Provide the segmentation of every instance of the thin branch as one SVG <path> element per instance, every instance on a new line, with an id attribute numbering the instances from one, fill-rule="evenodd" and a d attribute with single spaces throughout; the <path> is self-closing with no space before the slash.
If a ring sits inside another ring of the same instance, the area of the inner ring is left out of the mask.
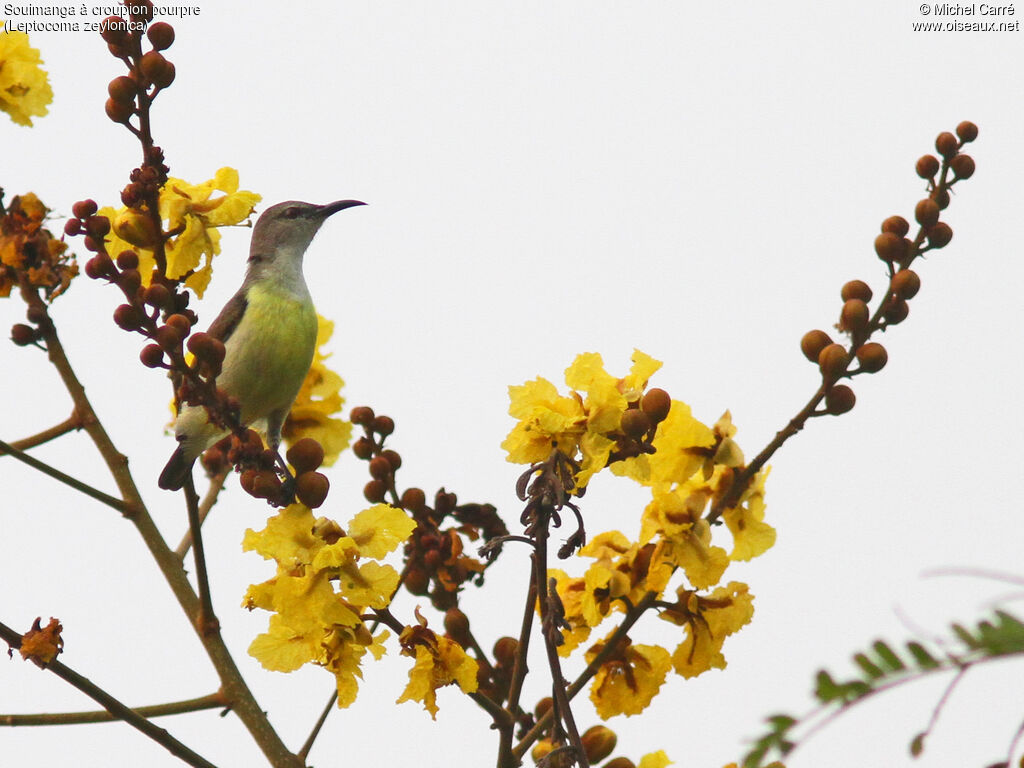
<path id="1" fill-rule="evenodd" d="M 151 738 L 177 757 L 188 764 L 197 768 L 217 768 L 212 764 L 173 737 L 166 730 L 155 725 L 119 701 L 86 678 L 57 660 L 53 660 L 46 664 L 45 669 L 52 672 L 97 702 L 117 719 L 122 720 Z M 12 649 L 21 648 L 21 635 L 0 622 L 0 635 Z"/>
<path id="2" fill-rule="evenodd" d="M 212 634 L 219 629 L 219 623 L 214 613 L 210 593 L 204 546 L 201 533 L 201 523 L 198 506 L 199 500 L 194 487 L 192 473 L 188 472 L 183 489 L 187 507 L 190 532 L 193 543 L 193 551 L 199 597 L 199 611 L 195 619 L 198 629 L 202 635 Z"/>
<path id="3" fill-rule="evenodd" d="M 127 515 L 129 508 L 123 500 L 118 499 L 66 474 L 59 470 L 20 450 L 13 445 L 0 440 L 0 453 L 9 455 L 31 467 L 120 512 Z"/>
<path id="4" fill-rule="evenodd" d="M 199 506 L 199 524 L 202 525 L 215 504 L 230 472 L 226 469 L 210 478 L 210 485 Z M 191 528 L 185 534 L 175 551 L 179 558 L 184 559 L 192 545 Z"/>
<path id="5" fill-rule="evenodd" d="M 309 753 L 327 718 L 333 709 L 337 698 L 337 688 L 334 688 L 331 695 L 322 712 L 302 747 L 296 755 L 305 763 Z"/>
<path id="6" fill-rule="evenodd" d="M 24 451 L 42 444 L 68 433 L 82 428 L 82 423 L 75 412 L 70 417 L 56 425 L 31 436 L 15 441 L 10 444 L 14 448 Z M 0 449 L 0 455 L 4 455 L 5 451 Z"/>
<path id="7" fill-rule="evenodd" d="M 528 671 L 527 656 L 532 630 L 537 597 L 537 584 L 531 567 L 529 577 L 529 583 L 519 639 L 518 652 L 513 667 L 506 710 L 507 714 L 507 722 L 499 725 L 500 739 L 498 755 L 500 768 L 516 768 L 521 761 L 513 756 L 512 748 L 514 736 L 515 719 L 524 680 Z"/>
<path id="8" fill-rule="evenodd" d="M 26 726 L 73 725 L 116 721 L 121 720 L 106 709 L 90 711 L 28 714 L 0 714 L 0 726 L 20 727 Z M 174 715 L 211 709 L 228 707 L 230 705 L 220 691 L 205 696 L 161 704 L 136 707 L 131 708 L 139 716 L 147 719 L 155 717 Z"/>

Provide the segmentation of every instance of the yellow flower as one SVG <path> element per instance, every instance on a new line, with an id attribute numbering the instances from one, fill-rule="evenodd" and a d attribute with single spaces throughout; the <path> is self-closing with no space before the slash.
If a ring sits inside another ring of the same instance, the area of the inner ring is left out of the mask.
<path id="1" fill-rule="evenodd" d="M 41 117 L 48 113 L 47 105 L 52 102 L 53 96 L 47 74 L 39 65 L 43 63 L 38 50 L 30 46 L 27 33 L 5 30 L 0 32 L 0 110 L 7 112 L 13 121 L 19 125 L 32 126 L 32 116 Z"/>
<path id="2" fill-rule="evenodd" d="M 729 563 L 728 555 L 723 548 L 711 545 L 711 526 L 701 516 L 705 505 L 710 496 L 710 491 L 699 484 L 688 483 L 675 490 L 667 492 L 655 490 L 653 499 L 644 510 L 642 519 L 641 542 L 647 542 L 657 535 L 663 538 L 667 545 L 665 556 L 676 565 L 682 567 L 690 583 L 697 588 L 706 588 L 718 582 Z"/>
<path id="3" fill-rule="evenodd" d="M 406 627 L 399 639 L 403 647 L 402 654 L 416 657 L 415 665 L 410 672 L 408 685 L 396 703 L 412 700 L 420 701 L 435 720 L 438 709 L 436 702 L 436 693 L 439 688 L 455 683 L 465 693 L 475 692 L 478 686 L 477 679 L 478 663 L 455 641 L 445 636 L 438 636 L 424 626 Z"/>
<path id="4" fill-rule="evenodd" d="M 665 768 L 674 762 L 667 757 L 666 753 L 662 749 L 656 752 L 647 754 L 642 757 L 637 768 Z"/>
<path id="5" fill-rule="evenodd" d="M 727 586 L 718 588 L 706 598 L 680 588 L 677 608 L 663 611 L 659 617 L 677 624 L 685 624 L 688 636 L 675 650 L 672 656 L 672 663 L 676 672 L 686 678 L 694 677 L 712 668 L 724 669 L 727 663 L 721 651 L 726 637 L 734 633 L 750 621 L 753 615 L 753 598 L 746 584 L 731 581 Z"/>
<path id="6" fill-rule="evenodd" d="M 653 442 L 655 454 L 645 454 L 627 459 L 612 465 L 612 473 L 630 477 L 640 484 L 649 486 L 685 482 L 704 465 L 708 451 L 715 443 L 714 432 L 693 417 L 690 407 L 681 401 L 673 400 L 668 416 L 658 426 Z"/>
<path id="7" fill-rule="evenodd" d="M 380 503 L 358 514 L 350 521 L 348 535 L 333 521 L 314 519 L 311 510 L 300 504 L 293 504 L 271 517 L 262 531 L 246 530 L 242 550 L 253 551 L 277 562 L 276 576 L 265 582 L 249 587 L 242 605 L 272 612 L 267 631 L 256 637 L 248 650 L 267 669 L 290 672 L 309 662 L 324 667 L 335 674 L 339 693 L 338 707 L 348 706 L 355 698 L 360 661 L 368 648 L 377 659 L 383 652 L 383 635 L 373 638 L 360 617 L 368 609 L 386 607 L 399 583 L 399 576 L 392 566 L 375 562 L 395 549 L 413 531 L 415 524 L 404 511 Z"/>
<path id="8" fill-rule="evenodd" d="M 756 474 L 741 497 L 738 506 L 723 512 L 723 518 L 734 538 L 734 547 L 729 556 L 731 560 L 746 561 L 758 556 L 774 545 L 776 538 L 776 530 L 764 521 L 765 504 L 764 499 L 764 486 L 769 469 L 765 468 Z"/>
<path id="9" fill-rule="evenodd" d="M 509 413 L 519 421 L 502 444 L 511 462 L 529 464 L 547 459 L 553 448 L 579 463 L 580 468 L 575 478 L 576 489 L 583 489 L 592 476 L 606 466 L 616 443 L 623 413 L 641 398 L 649 378 L 662 364 L 638 350 L 634 350 L 632 371 L 624 378 L 617 378 L 606 372 L 600 355 L 595 353 L 581 353 L 565 371 L 565 381 L 571 390 L 568 396 L 560 395 L 552 383 L 542 378 L 509 389 L 511 403 Z"/>
<path id="10" fill-rule="evenodd" d="M 323 363 L 330 355 L 319 349 L 329 341 L 334 329 L 334 323 L 318 315 L 318 328 L 317 347 L 312 364 L 282 430 L 283 439 L 290 445 L 305 437 L 313 438 L 325 449 L 324 465 L 329 466 L 336 461 L 340 453 L 348 447 L 351 438 L 352 426 L 349 421 L 331 416 L 340 412 L 345 402 L 340 393 L 344 383 L 341 377 Z"/>
<path id="11" fill-rule="evenodd" d="M 219 227 L 238 225 L 250 216 L 261 197 L 251 191 L 239 190 L 238 171 L 225 166 L 217 171 L 214 178 L 196 185 L 177 178 L 169 178 L 159 193 L 159 210 L 164 229 L 172 235 L 165 244 L 168 278 L 180 279 L 188 275 L 184 283 L 201 298 L 212 275 L 212 258 L 221 252 Z M 98 213 L 111 219 L 112 229 L 105 239 L 108 253 L 115 259 L 123 250 L 134 250 L 139 256 L 139 269 L 144 285 L 149 285 L 155 261 L 152 249 L 140 245 L 156 235 L 147 231 L 148 225 L 139 222 L 140 213 L 124 208 L 103 207 Z M 215 191 L 224 193 L 214 196 Z"/>
<path id="12" fill-rule="evenodd" d="M 627 638 L 613 656 L 602 664 L 595 676 L 591 689 L 590 697 L 600 717 L 606 719 L 619 714 L 632 715 L 642 712 L 658 692 L 672 666 L 670 653 L 660 646 L 632 645 Z M 587 651 L 586 657 L 589 664 L 604 647 L 604 643 L 599 643 Z"/>

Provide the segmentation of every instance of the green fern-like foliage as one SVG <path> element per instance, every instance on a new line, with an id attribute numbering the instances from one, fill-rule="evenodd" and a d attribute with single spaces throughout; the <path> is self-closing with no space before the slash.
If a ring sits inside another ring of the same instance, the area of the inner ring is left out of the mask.
<path id="1" fill-rule="evenodd" d="M 923 752 L 925 739 L 936 721 L 939 711 L 960 679 L 975 665 L 1024 653 L 1024 622 L 1004 610 L 996 610 L 991 620 L 981 620 L 972 629 L 956 623 L 951 625 L 951 636 L 948 649 L 930 648 L 920 641 L 910 641 L 898 650 L 882 640 L 874 642 L 868 650 L 854 653 L 853 660 L 859 674 L 847 679 L 838 679 L 826 669 L 817 672 L 814 691 L 819 706 L 803 718 L 780 713 L 767 718 L 768 731 L 755 740 L 752 749 L 743 757 L 742 768 L 766 768 L 766 760 L 784 758 L 800 745 L 801 740 L 836 716 L 865 699 L 895 686 L 937 673 L 954 672 L 954 677 L 934 711 L 927 727 L 912 738 L 909 749 L 915 757 Z M 1008 761 L 993 764 L 987 768 L 1004 768 L 1008 765 Z M 808 731 L 801 737 L 798 733 L 803 727 Z"/>

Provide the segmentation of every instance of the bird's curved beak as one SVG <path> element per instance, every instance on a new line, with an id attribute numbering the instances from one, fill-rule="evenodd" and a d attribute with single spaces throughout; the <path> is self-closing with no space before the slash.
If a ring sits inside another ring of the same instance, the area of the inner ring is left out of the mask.
<path id="1" fill-rule="evenodd" d="M 324 219 L 337 212 L 352 207 L 365 205 L 364 202 L 356 200 L 341 200 L 320 206 L 318 210 L 320 216 Z"/>

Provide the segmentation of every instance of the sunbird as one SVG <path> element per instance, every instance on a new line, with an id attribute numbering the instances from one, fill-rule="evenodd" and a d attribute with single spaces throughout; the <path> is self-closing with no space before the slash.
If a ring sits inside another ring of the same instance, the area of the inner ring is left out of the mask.
<path id="1" fill-rule="evenodd" d="M 323 205 L 294 201 L 281 202 L 267 209 L 254 225 L 246 274 L 243 283 L 206 331 L 225 344 L 225 356 L 215 384 L 240 404 L 240 423 L 245 426 L 265 426 L 269 447 L 276 451 L 280 443 L 282 427 L 313 360 L 317 335 L 317 314 L 303 274 L 303 255 L 326 219 L 336 212 L 365 203 L 355 200 L 342 200 Z M 161 489 L 181 490 L 200 454 L 229 432 L 210 423 L 205 406 L 184 406 L 175 422 L 176 448 L 158 479 Z"/>

